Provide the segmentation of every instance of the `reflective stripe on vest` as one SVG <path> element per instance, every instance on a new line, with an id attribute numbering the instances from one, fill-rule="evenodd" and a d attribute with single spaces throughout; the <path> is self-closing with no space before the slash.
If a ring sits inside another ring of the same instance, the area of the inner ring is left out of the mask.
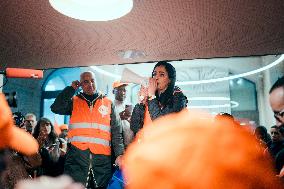
<path id="1" fill-rule="evenodd" d="M 75 136 L 71 138 L 70 141 L 71 142 L 84 142 L 98 144 L 106 146 L 110 146 L 110 142 L 107 140 L 97 138 L 89 137 Z"/>
<path id="2" fill-rule="evenodd" d="M 86 129 L 98 129 L 108 132 L 110 132 L 110 126 L 103 125 L 103 124 L 92 123 L 88 123 L 84 122 L 86 123 L 73 123 L 69 125 L 69 129 L 83 129 L 81 128 Z"/>

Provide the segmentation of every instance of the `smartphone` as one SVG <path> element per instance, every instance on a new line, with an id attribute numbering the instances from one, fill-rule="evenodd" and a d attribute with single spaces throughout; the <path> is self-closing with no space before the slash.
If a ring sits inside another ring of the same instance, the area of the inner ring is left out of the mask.
<path id="1" fill-rule="evenodd" d="M 45 148 L 48 150 L 53 149 L 56 145 L 57 147 L 57 143 L 55 143 Z"/>
<path id="2" fill-rule="evenodd" d="M 125 109 L 129 111 L 130 112 L 132 112 L 133 108 L 133 106 L 131 105 L 125 105 Z"/>
<path id="3" fill-rule="evenodd" d="M 57 143 L 55 143 L 51 145 L 50 144 L 49 148 L 57 146 Z"/>

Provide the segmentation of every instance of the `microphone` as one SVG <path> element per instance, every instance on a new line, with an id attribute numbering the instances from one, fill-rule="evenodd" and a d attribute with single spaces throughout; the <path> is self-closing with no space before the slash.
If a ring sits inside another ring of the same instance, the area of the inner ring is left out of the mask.
<path id="1" fill-rule="evenodd" d="M 6 71 L 4 72 L 0 72 L 0 74 L 5 74 L 7 78 L 25 78 L 42 79 L 43 77 L 43 71 L 41 70 L 30 69 L 14 68 L 6 68 Z"/>

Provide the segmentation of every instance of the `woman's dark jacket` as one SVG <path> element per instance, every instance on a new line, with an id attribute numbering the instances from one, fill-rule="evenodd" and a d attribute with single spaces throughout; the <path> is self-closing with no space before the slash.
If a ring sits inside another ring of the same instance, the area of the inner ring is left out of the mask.
<path id="1" fill-rule="evenodd" d="M 179 112 L 183 109 L 187 107 L 187 98 L 178 87 L 175 87 L 174 90 L 173 94 L 167 101 L 163 107 L 159 104 L 159 98 L 156 98 L 152 100 L 147 100 L 149 113 L 150 115 L 152 120 L 154 120 L 159 117 L 170 113 Z M 141 104 L 136 104 L 133 110 L 130 125 L 131 130 L 134 132 L 134 135 L 142 128 L 144 123 L 145 105 L 140 103 Z"/>

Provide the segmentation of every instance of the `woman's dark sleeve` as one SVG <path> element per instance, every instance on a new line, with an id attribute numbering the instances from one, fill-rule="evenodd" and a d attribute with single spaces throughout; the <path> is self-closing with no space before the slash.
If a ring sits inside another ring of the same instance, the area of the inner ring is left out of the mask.
<path id="1" fill-rule="evenodd" d="M 183 109 L 187 107 L 187 100 L 186 96 L 184 96 L 182 92 L 178 92 L 173 95 L 172 104 L 170 105 L 171 104 L 166 105 L 163 109 L 160 108 L 158 104 L 159 103 L 157 99 L 149 100 L 148 102 L 149 112 L 152 120 L 154 120 L 159 117 L 170 113 L 179 112 Z"/>
<path id="2" fill-rule="evenodd" d="M 145 106 L 142 104 L 136 104 L 133 110 L 130 123 L 130 129 L 133 131 L 134 135 L 135 136 L 138 131 L 143 127 L 144 119 Z"/>

